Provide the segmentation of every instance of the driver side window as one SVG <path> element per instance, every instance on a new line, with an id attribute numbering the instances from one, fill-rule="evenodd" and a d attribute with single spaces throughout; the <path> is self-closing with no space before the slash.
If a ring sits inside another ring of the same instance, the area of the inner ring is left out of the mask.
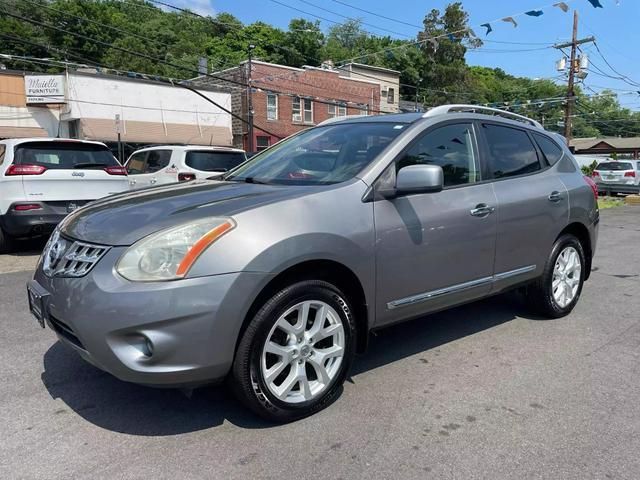
<path id="1" fill-rule="evenodd" d="M 462 124 L 452 124 L 437 128 L 422 135 L 396 163 L 396 171 L 409 165 L 424 164 L 438 165 L 442 167 L 444 175 L 444 187 L 474 183 L 480 180 L 479 167 L 475 150 L 473 129 L 470 123 Z"/>

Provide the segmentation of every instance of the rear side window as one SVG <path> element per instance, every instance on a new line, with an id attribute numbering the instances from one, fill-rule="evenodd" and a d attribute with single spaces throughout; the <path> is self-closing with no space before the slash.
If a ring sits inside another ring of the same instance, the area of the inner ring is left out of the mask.
<path id="1" fill-rule="evenodd" d="M 144 173 L 154 173 L 159 171 L 168 166 L 171 158 L 172 150 L 152 150 L 147 152 L 146 163 Z"/>
<path id="2" fill-rule="evenodd" d="M 544 155 L 549 165 L 553 165 L 559 161 L 563 154 L 562 149 L 553 141 L 547 137 L 537 134 L 533 134 L 534 138 Z"/>
<path id="3" fill-rule="evenodd" d="M 51 169 L 77 169 L 102 168 L 112 166 L 118 166 L 119 164 L 109 149 L 105 146 L 75 142 L 28 142 L 16 146 L 14 164 L 23 165 L 39 165 Z"/>
<path id="4" fill-rule="evenodd" d="M 426 133 L 413 145 L 409 149 L 396 164 L 396 170 L 410 165 L 421 164 L 430 164 L 442 166 L 444 175 L 444 186 L 450 186 L 473 183 L 479 180 L 479 175 L 474 146 L 474 138 L 471 124 L 455 124 L 437 128 Z"/>
<path id="5" fill-rule="evenodd" d="M 189 151 L 186 154 L 185 164 L 189 167 L 197 170 L 209 172 L 225 172 L 237 166 L 246 160 L 244 152 Z"/>
<path id="6" fill-rule="evenodd" d="M 529 137 L 525 131 L 514 128 L 488 124 L 483 124 L 483 130 L 488 144 L 489 152 L 489 166 L 494 178 L 502 178 L 516 176 L 531 173 L 540 170 L 541 168 L 536 150 Z"/>
<path id="7" fill-rule="evenodd" d="M 6 147 L 4 144 L 0 144 L 0 166 L 3 163 L 6 149 Z"/>
<path id="8" fill-rule="evenodd" d="M 610 171 L 614 171 L 633 170 L 632 164 L 628 162 L 619 162 L 605 162 L 598 164 L 596 169 L 599 170 Z"/>

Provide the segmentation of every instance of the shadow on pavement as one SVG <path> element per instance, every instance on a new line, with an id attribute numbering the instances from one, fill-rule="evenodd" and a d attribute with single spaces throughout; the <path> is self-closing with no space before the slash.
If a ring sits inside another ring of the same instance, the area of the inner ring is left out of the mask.
<path id="1" fill-rule="evenodd" d="M 268 428 L 276 425 L 262 420 L 239 403 L 225 386 L 196 389 L 191 398 L 176 389 L 156 389 L 123 382 L 83 361 L 78 355 L 57 342 L 45 353 L 42 380 L 52 397 L 61 399 L 75 412 L 91 423 L 108 430 L 135 435 L 152 436 L 175 435 L 220 426 L 225 420 L 241 428 Z M 493 327 L 512 320 L 518 316 L 534 319 L 529 313 L 519 295 L 510 293 L 393 326 L 380 331 L 372 339 L 367 353 L 357 358 L 352 371 L 353 376 Z"/>
<path id="2" fill-rule="evenodd" d="M 10 256 L 27 256 L 40 255 L 49 237 L 48 235 L 33 238 L 23 239 L 16 239 L 11 250 L 6 254 Z"/>

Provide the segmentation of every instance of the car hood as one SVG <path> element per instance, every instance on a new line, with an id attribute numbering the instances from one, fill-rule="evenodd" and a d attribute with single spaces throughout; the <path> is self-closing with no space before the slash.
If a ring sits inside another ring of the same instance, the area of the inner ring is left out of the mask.
<path id="1" fill-rule="evenodd" d="M 118 245 L 127 246 L 148 235 L 161 229 L 208 216 L 230 216 L 248 209 L 309 193 L 311 187 L 297 187 L 202 180 L 143 189 L 107 197 L 92 203 L 68 216 L 61 224 L 60 229 L 65 236 L 91 243 L 114 246 Z"/>

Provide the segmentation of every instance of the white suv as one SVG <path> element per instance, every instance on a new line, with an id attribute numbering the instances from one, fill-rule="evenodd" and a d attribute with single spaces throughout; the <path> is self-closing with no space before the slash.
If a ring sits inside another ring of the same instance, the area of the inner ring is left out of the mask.
<path id="1" fill-rule="evenodd" d="M 630 159 L 624 159 L 622 160 L 612 160 L 599 163 L 592 174 L 592 178 L 597 185 L 600 192 L 614 196 L 618 194 L 640 194 L 640 160 Z"/>
<path id="2" fill-rule="evenodd" d="M 125 164 L 129 178 L 130 189 L 135 189 L 182 181 L 220 176 L 229 170 L 246 161 L 246 156 L 244 150 L 227 147 L 201 146 L 155 146 L 138 150 L 131 155 Z"/>
<path id="3" fill-rule="evenodd" d="M 126 171 L 103 143 L 77 140 L 48 138 L 0 139 L 0 252 L 8 250 L 14 238 L 50 233 L 66 215 L 82 205 L 107 195 L 128 190 Z"/>

